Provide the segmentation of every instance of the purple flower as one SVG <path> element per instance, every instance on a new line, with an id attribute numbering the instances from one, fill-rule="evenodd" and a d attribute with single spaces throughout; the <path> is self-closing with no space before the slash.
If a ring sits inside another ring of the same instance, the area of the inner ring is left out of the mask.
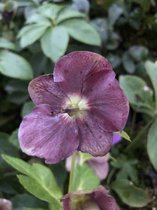
<path id="1" fill-rule="evenodd" d="M 118 134 L 113 134 L 113 140 L 112 144 L 114 145 L 118 143 L 122 140 L 121 136 Z"/>
<path id="2" fill-rule="evenodd" d="M 10 201 L 6 199 L 0 198 L 0 210 L 12 210 L 12 205 L 11 201 Z"/>
<path id="3" fill-rule="evenodd" d="M 26 116 L 21 123 L 18 133 L 20 145 L 23 151 L 29 155 L 40 157 L 45 159 L 46 163 L 56 163 L 68 157 L 76 150 L 89 153 L 94 156 L 103 156 L 108 153 L 112 145 L 112 136 L 114 131 L 122 131 L 127 121 L 129 109 L 128 101 L 115 78 L 115 73 L 113 72 L 111 64 L 103 57 L 95 53 L 83 51 L 71 53 L 63 57 L 56 63 L 53 76 L 51 75 L 43 75 L 38 77 L 31 81 L 28 88 L 30 96 L 36 106 L 32 113 Z"/>
<path id="4" fill-rule="evenodd" d="M 91 192 L 80 192 L 70 193 L 64 196 L 62 200 L 63 202 L 63 210 L 119 210 L 119 208 L 115 200 L 112 196 L 108 194 L 108 191 L 103 187 L 101 186 Z"/>

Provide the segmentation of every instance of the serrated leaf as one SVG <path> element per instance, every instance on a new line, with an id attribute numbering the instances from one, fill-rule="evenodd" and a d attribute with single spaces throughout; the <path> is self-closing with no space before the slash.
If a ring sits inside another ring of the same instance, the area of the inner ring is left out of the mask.
<path id="1" fill-rule="evenodd" d="M 95 29 L 88 23 L 84 20 L 80 19 L 72 19 L 64 21 L 59 24 L 60 25 L 64 26 L 70 35 L 72 37 L 78 41 L 82 42 L 83 43 L 91 45 L 100 46 L 101 44 L 101 40 L 99 35 Z"/>
<path id="2" fill-rule="evenodd" d="M 39 186 L 40 184 L 40 189 L 42 188 L 45 193 L 47 193 L 47 198 L 52 197 L 55 199 L 60 199 L 62 194 L 57 184 L 54 176 L 50 169 L 43 165 L 35 163 L 32 165 L 31 165 L 24 161 L 20 159 L 6 155 L 4 155 L 2 156 L 5 161 L 17 170 L 22 173 L 28 176 L 28 177 L 25 176 L 26 178 L 25 180 L 29 180 L 27 178 L 31 178 L 30 179 L 30 181 L 34 180 L 34 182 L 38 183 Z M 33 190 L 35 190 L 34 188 Z"/>
<path id="3" fill-rule="evenodd" d="M 15 44 L 8 40 L 2 37 L 0 37 L 0 50 L 1 48 L 4 49 L 16 50 L 16 48 Z"/>
<path id="4" fill-rule="evenodd" d="M 151 126 L 148 132 L 147 147 L 147 149 L 148 155 L 152 164 L 157 171 L 157 121 L 155 121 Z"/>
<path id="5" fill-rule="evenodd" d="M 14 78 L 25 80 L 29 80 L 33 78 L 33 72 L 31 67 L 29 63 L 22 57 L 21 56 L 8 51 L 3 50 L 3 51 L 0 52 L 0 72 L 6 76 L 8 76 Z"/>
<path id="6" fill-rule="evenodd" d="M 31 165 L 30 165 L 24 161 L 18 158 L 13 157 L 8 155 L 2 155 L 3 159 L 10 165 L 18 171 L 29 176 L 31 176 L 32 172 L 31 174 Z"/>
<path id="7" fill-rule="evenodd" d="M 64 28 L 65 27 L 57 26 L 59 27 L 49 28 L 44 35 L 41 40 L 41 43 L 42 49 L 46 56 L 47 56 L 53 60 L 55 62 L 64 54 L 67 48 L 69 40 L 69 36 L 67 32 Z"/>
<path id="8" fill-rule="evenodd" d="M 147 192 L 140 188 L 136 187 L 133 183 L 128 180 L 123 179 L 121 180 L 117 179 L 116 181 L 112 183 L 112 188 L 119 196 L 124 203 L 132 207 L 139 208 L 146 206 L 151 200 L 151 198 Z"/>
<path id="9" fill-rule="evenodd" d="M 44 201 L 46 201 L 53 205 L 53 208 L 56 210 L 60 210 L 60 202 L 53 197 L 48 191 L 47 193 L 47 189 L 38 182 L 33 179 L 33 178 L 22 175 L 19 175 L 17 176 L 20 182 L 28 192 L 29 192 L 38 198 Z"/>

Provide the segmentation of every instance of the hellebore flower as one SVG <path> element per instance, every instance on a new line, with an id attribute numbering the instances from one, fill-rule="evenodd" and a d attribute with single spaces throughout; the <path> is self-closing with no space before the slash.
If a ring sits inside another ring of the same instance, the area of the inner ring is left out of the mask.
<path id="1" fill-rule="evenodd" d="M 108 163 L 109 158 L 109 154 L 104 155 L 106 156 L 98 157 L 94 157 L 90 156 L 92 157 L 86 161 L 85 162 L 93 169 L 95 173 L 98 177 L 100 180 L 104 180 L 107 176 L 109 171 L 109 161 Z M 71 156 L 66 159 L 66 163 L 65 166 L 67 171 L 70 171 L 71 169 L 72 156 Z M 113 140 L 112 145 L 116 144 L 121 141 L 121 136 L 117 134 L 113 134 Z M 77 162 L 79 165 L 80 163 L 80 159 L 78 155 Z"/>
<path id="2" fill-rule="evenodd" d="M 127 120 L 129 110 L 128 101 L 115 78 L 115 73 L 113 72 L 111 64 L 103 57 L 95 53 L 83 51 L 73 52 L 64 56 L 56 63 L 53 76 L 51 75 L 42 75 L 32 80 L 29 85 L 28 90 L 31 98 L 36 106 L 32 113 L 26 116 L 23 120 L 20 126 L 18 135 L 21 148 L 24 152 L 30 155 L 44 158 L 46 163 L 56 163 L 68 157 L 76 150 L 88 153 L 94 156 L 103 156 L 108 153 L 112 145 L 112 140 L 113 132 L 123 130 Z"/>
<path id="3" fill-rule="evenodd" d="M 81 192 L 70 193 L 64 196 L 62 200 L 63 204 L 63 210 L 119 210 L 119 208 L 115 200 L 112 196 L 108 194 L 108 191 L 103 187 L 101 186 L 91 192 Z"/>
<path id="4" fill-rule="evenodd" d="M 11 201 L 8 200 L 3 198 L 0 198 L 0 210 L 12 210 L 12 205 Z"/>

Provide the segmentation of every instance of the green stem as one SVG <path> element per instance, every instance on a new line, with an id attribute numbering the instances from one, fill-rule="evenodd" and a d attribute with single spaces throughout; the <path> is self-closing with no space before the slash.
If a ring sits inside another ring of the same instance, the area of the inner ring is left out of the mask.
<path id="1" fill-rule="evenodd" d="M 74 181 L 75 175 L 74 177 L 75 174 L 74 173 L 76 164 L 77 152 L 75 152 L 72 156 L 71 168 L 69 181 L 69 185 L 68 192 L 72 192 L 73 190 L 74 185 Z"/>

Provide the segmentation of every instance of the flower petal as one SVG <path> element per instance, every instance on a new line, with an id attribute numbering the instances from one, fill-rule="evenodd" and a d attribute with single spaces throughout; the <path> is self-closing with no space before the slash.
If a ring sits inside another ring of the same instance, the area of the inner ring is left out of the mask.
<path id="1" fill-rule="evenodd" d="M 19 135 L 18 133 L 20 145 L 23 151 L 24 152 L 29 155 L 38 157 L 46 159 L 46 163 L 56 163 L 66 158 L 72 154 L 76 150 L 78 146 L 78 133 L 75 121 L 71 120 L 71 118 L 66 114 L 59 114 L 54 116 L 51 112 L 51 106 L 42 104 L 36 107 L 33 112 L 25 117 L 22 122 L 19 129 Z"/>
<path id="2" fill-rule="evenodd" d="M 81 191 L 67 194 L 62 198 L 63 206 L 63 210 L 70 210 L 79 209 L 102 210 L 119 210 L 119 208 L 115 200 L 108 192 L 104 187 L 100 186 L 93 191 L 87 191 L 85 192 Z"/>
<path id="3" fill-rule="evenodd" d="M 66 96 L 65 94 L 53 80 L 53 76 L 51 74 L 49 75 L 43 75 L 36 78 L 32 80 L 29 84 L 28 90 L 31 98 L 35 104 L 35 105 L 44 104 L 49 104 L 54 109 L 52 110 L 57 110 L 60 108 L 64 101 Z"/>
<path id="4" fill-rule="evenodd" d="M 111 148 L 112 144 L 112 133 L 106 132 L 102 129 L 96 121 L 91 118 L 93 117 L 89 115 L 87 115 L 85 119 L 81 121 L 77 121 L 78 126 L 79 130 L 79 135 L 80 143 L 78 149 L 80 151 L 89 153 L 94 156 L 103 156 L 107 154 Z"/>
<path id="5" fill-rule="evenodd" d="M 108 191 L 103 187 L 102 186 L 98 187 L 91 195 L 91 198 L 97 203 L 99 204 L 100 209 L 105 210 L 119 210 L 119 208 L 115 200 L 112 196 L 108 194 Z"/>
<path id="6" fill-rule="evenodd" d="M 89 78 L 86 82 L 86 86 L 83 92 L 84 96 L 89 99 L 88 100 L 88 104 L 90 108 L 90 111 L 93 116 L 93 117 L 103 128 L 105 130 L 110 132 L 123 130 L 124 127 L 126 123 L 128 117 L 129 109 L 128 101 L 122 90 L 119 86 L 117 80 L 112 77 L 108 76 L 107 75 L 102 73 L 98 73 L 95 78 L 95 82 L 93 78 Z"/>
<path id="7" fill-rule="evenodd" d="M 96 174 L 99 178 L 101 180 L 105 179 L 107 177 L 109 170 L 109 166 L 108 159 L 107 155 L 103 157 L 95 157 L 88 161 L 88 165 L 94 170 Z"/>
<path id="8" fill-rule="evenodd" d="M 79 51 L 77 52 L 73 52 L 67 55 L 62 57 L 56 64 L 54 70 L 54 80 L 55 82 L 59 82 L 60 87 L 61 87 L 68 93 L 76 93 L 80 94 L 83 88 L 85 81 L 89 76 L 93 75 L 98 72 L 105 72 L 105 73 L 109 72 L 113 75 L 112 67 L 110 63 L 103 57 L 102 56 L 92 52 L 84 51 Z"/>
<path id="9" fill-rule="evenodd" d="M 119 143 L 122 139 L 122 137 L 118 134 L 114 133 L 116 134 L 113 134 L 113 140 L 112 145 Z"/>

